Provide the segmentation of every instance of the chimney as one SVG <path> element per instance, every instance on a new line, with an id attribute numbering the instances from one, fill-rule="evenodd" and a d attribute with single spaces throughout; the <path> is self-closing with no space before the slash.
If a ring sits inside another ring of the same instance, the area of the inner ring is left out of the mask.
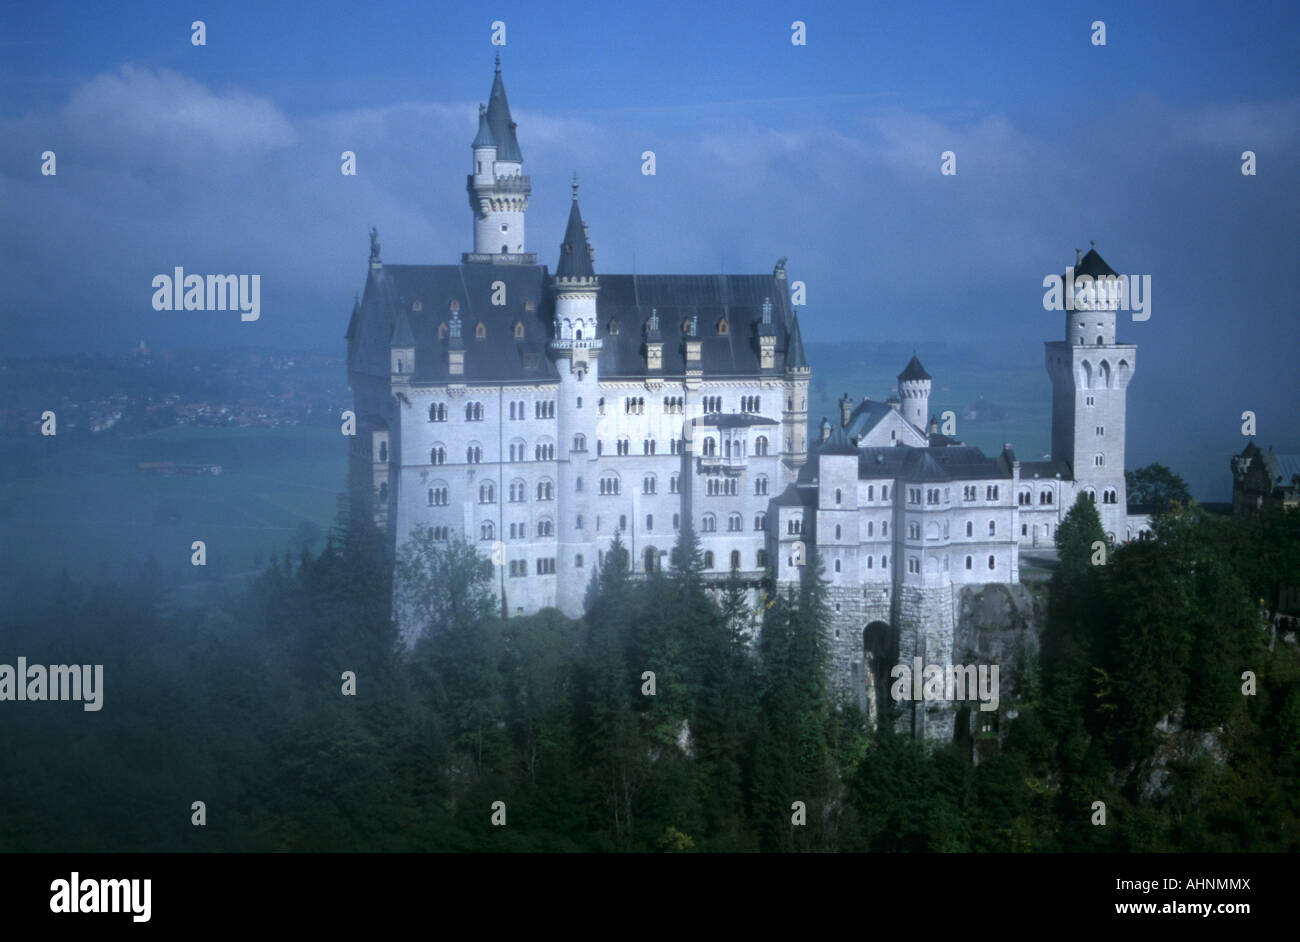
<path id="1" fill-rule="evenodd" d="M 845 393 L 839 401 L 841 422 L 841 427 L 847 427 L 850 421 L 853 405 L 853 400 Z"/>

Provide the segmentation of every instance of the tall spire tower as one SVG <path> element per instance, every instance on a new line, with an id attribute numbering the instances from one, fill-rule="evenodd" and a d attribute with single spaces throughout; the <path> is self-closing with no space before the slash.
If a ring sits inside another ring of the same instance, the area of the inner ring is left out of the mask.
<path id="1" fill-rule="evenodd" d="M 464 262 L 491 262 L 501 264 L 536 264 L 536 255 L 525 253 L 525 215 L 531 191 L 531 178 L 522 175 L 522 157 L 501 74 L 499 54 L 488 105 L 480 107 L 478 132 L 472 144 L 473 170 L 466 181 L 469 201 L 474 214 L 474 250 L 463 255 Z"/>

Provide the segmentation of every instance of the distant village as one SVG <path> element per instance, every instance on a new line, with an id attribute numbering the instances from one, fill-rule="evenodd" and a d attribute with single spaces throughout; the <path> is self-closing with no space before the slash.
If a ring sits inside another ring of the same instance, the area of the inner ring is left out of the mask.
<path id="1" fill-rule="evenodd" d="M 273 429 L 300 426 L 320 426 L 337 421 L 339 403 L 346 400 L 347 388 L 336 379 L 342 365 L 338 357 L 244 350 L 154 353 L 143 342 L 126 354 L 14 359 L 0 362 L 0 438 L 39 437 L 41 413 L 48 409 L 57 413 L 59 433 L 96 436 L 130 434 L 178 426 Z M 196 473 L 188 470 L 152 469 L 153 473 Z"/>

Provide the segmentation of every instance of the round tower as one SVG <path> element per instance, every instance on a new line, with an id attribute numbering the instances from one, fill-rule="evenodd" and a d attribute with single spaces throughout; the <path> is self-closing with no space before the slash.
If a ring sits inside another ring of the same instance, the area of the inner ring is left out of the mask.
<path id="1" fill-rule="evenodd" d="M 533 264 L 536 257 L 525 256 L 525 215 L 531 191 L 531 180 L 522 174 L 522 158 L 501 75 L 498 55 L 493 86 L 488 104 L 480 107 L 479 129 L 472 145 L 473 168 L 466 181 L 469 201 L 475 217 L 473 254 L 480 256 L 508 256 L 510 261 Z"/>
<path id="2" fill-rule="evenodd" d="M 598 338 L 596 301 L 600 285 L 594 271 L 593 254 L 577 201 L 576 175 L 570 214 L 552 286 L 554 301 L 553 329 L 549 347 L 559 375 L 557 410 L 559 502 L 557 509 L 557 552 L 560 573 L 572 576 L 558 580 L 558 608 L 570 615 L 581 614 L 586 587 L 596 567 L 598 555 L 594 515 L 583 512 L 588 497 L 598 487 L 597 472 L 600 402 L 598 360 L 603 341 Z"/>
<path id="3" fill-rule="evenodd" d="M 901 411 L 904 418 L 924 434 L 926 432 L 929 413 L 928 403 L 932 378 L 914 355 L 905 368 L 897 377 Z"/>

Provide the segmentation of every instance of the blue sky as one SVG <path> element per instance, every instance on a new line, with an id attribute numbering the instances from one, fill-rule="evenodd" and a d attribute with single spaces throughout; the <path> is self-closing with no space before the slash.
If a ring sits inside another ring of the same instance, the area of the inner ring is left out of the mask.
<path id="1" fill-rule="evenodd" d="M 1040 359 L 1035 345 L 1060 333 L 1059 315 L 1042 311 L 1042 276 L 1062 269 L 1090 239 L 1116 270 L 1153 276 L 1152 320 L 1121 325 L 1121 339 L 1140 343 L 1134 422 L 1154 434 L 1200 429 L 1210 450 L 1236 446 L 1242 408 L 1260 413 L 1261 441 L 1300 451 L 1295 356 L 1300 337 L 1290 280 L 1300 246 L 1300 9 L 1294 4 L 971 3 L 499 4 L 321 4 L 6 4 L 0 16 L 0 275 L 9 354 L 120 349 L 142 337 L 156 346 L 234 345 L 339 348 L 352 296 L 364 283 L 368 225 L 377 224 L 388 262 L 452 262 L 471 245 L 471 219 L 463 187 L 477 107 L 491 88 L 491 21 L 506 22 L 503 70 L 533 191 L 527 247 L 553 266 L 563 229 L 570 173 L 577 170 L 599 271 L 767 272 L 781 255 L 808 289 L 804 339 L 1010 344 Z M 153 312 L 150 278 L 179 264 L 192 272 L 261 273 L 263 317 L 251 325 L 217 314 Z M 357 151 L 358 177 L 339 175 L 341 150 Z M 58 176 L 40 176 L 40 152 L 57 152 Z M 956 151 L 958 175 L 940 176 L 939 153 Z M 190 45 L 191 20 L 207 23 L 207 47 Z M 640 175 L 642 150 L 657 152 L 657 176 Z M 1240 174 L 1240 153 L 1257 152 L 1258 176 Z M 791 21 L 807 23 L 807 46 L 790 45 Z M 1090 23 L 1106 22 L 1107 46 L 1090 44 Z"/>

